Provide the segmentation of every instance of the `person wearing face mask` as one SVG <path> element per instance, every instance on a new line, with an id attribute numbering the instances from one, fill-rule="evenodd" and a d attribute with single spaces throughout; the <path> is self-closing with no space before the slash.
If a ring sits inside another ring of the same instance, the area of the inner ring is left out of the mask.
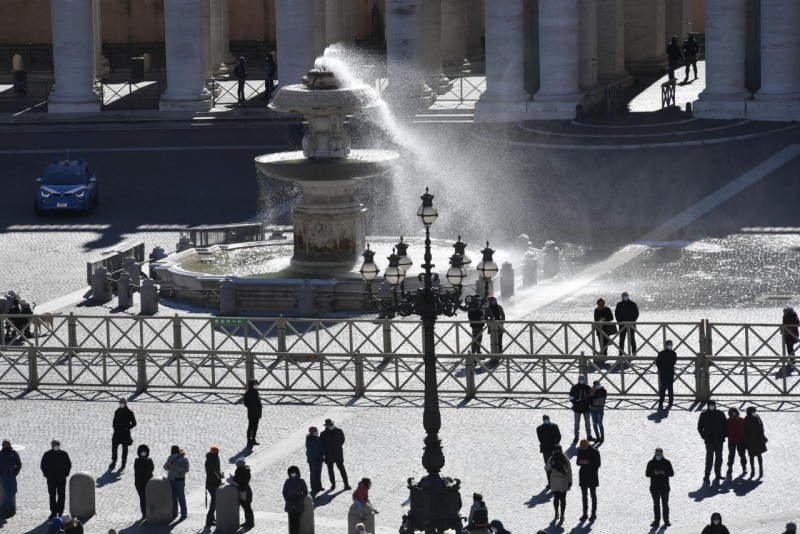
<path id="1" fill-rule="evenodd" d="M 560 444 L 561 436 L 559 428 L 557 424 L 552 423 L 548 415 L 543 415 L 543 424 L 538 427 L 536 431 L 539 444 L 540 451 L 543 457 L 545 465 L 552 455 L 554 448 Z M 548 476 L 547 488 L 550 488 L 549 473 Z"/>
<path id="2" fill-rule="evenodd" d="M 65 500 L 66 482 L 71 470 L 72 465 L 68 453 L 60 449 L 60 442 L 57 440 L 52 440 L 50 449 L 43 454 L 40 465 L 43 476 L 46 477 L 49 496 L 50 519 L 64 514 Z"/>
<path id="3" fill-rule="evenodd" d="M 742 435 L 750 460 L 751 473 L 750 478 L 755 476 L 754 458 L 757 458 L 759 466 L 759 478 L 763 477 L 763 470 L 762 455 L 767 449 L 766 444 L 769 440 L 765 437 L 763 422 L 757 414 L 755 407 L 747 407 L 745 418 L 742 425 Z"/>
<path id="4" fill-rule="evenodd" d="M 145 444 L 140 444 L 137 449 L 137 456 L 134 462 L 134 482 L 137 493 L 139 497 L 140 510 L 142 515 L 142 520 L 146 519 L 146 486 L 148 481 L 153 477 L 154 469 L 154 463 L 150 456 L 150 452 L 149 447 Z"/>
<path id="5" fill-rule="evenodd" d="M 555 511 L 555 519 L 560 519 L 563 524 L 566 505 L 566 494 L 571 488 L 573 482 L 571 466 L 568 458 L 563 452 L 559 445 L 554 450 L 552 455 L 544 469 L 549 473 L 550 484 L 554 497 L 553 503 Z"/>
<path id="6" fill-rule="evenodd" d="M 607 350 L 608 346 L 611 342 L 611 337 L 617 334 L 617 327 L 613 322 L 614 318 L 611 310 L 607 307 L 604 299 L 601 298 L 596 301 L 597 306 L 594 311 L 595 332 L 598 339 L 599 350 L 597 353 L 598 355 L 607 356 Z M 596 358 L 594 361 L 595 365 L 599 367 L 605 365 L 606 358 Z"/>
<path id="7" fill-rule="evenodd" d="M 325 458 L 325 444 L 319 436 L 317 428 L 313 426 L 309 428 L 309 432 L 306 437 L 305 444 L 307 461 L 309 468 L 310 483 L 312 496 L 324 490 L 321 481 L 322 466 Z"/>
<path id="8" fill-rule="evenodd" d="M 706 526 L 703 530 L 701 534 L 729 534 L 728 530 L 722 523 L 721 514 L 717 512 L 712 514 L 710 524 Z"/>
<path id="9" fill-rule="evenodd" d="M 10 517 L 16 514 L 15 503 L 15 498 L 17 491 L 17 476 L 21 470 L 22 464 L 18 453 L 13 449 L 10 441 L 4 438 L 0 452 L 0 482 L 3 488 L 5 497 L 0 504 L 0 516 L 6 517 Z"/>
<path id="10" fill-rule="evenodd" d="M 740 458 L 743 474 L 747 474 L 745 454 L 745 445 L 742 436 L 742 428 L 743 420 L 740 416 L 740 412 L 734 406 L 728 409 L 727 429 L 728 449 L 727 477 L 732 477 L 732 468 L 737 451 Z"/>
<path id="11" fill-rule="evenodd" d="M 167 477 L 170 483 L 172 494 L 172 508 L 173 518 L 177 517 L 179 506 L 181 514 L 181 521 L 187 518 L 187 508 L 185 496 L 185 476 L 190 471 L 189 461 L 186 457 L 186 450 L 174 444 L 171 448 L 170 455 L 163 467 L 167 472 Z"/>
<path id="12" fill-rule="evenodd" d="M 671 462 L 663 457 L 663 450 L 660 448 L 656 448 L 654 457 L 647 463 L 645 476 L 650 478 L 650 490 L 654 506 L 654 520 L 651 524 L 651 527 L 658 527 L 663 512 L 664 526 L 670 526 L 669 513 L 669 497 L 670 489 L 669 478 L 675 475 Z"/>
<path id="13" fill-rule="evenodd" d="M 593 441 L 590 423 L 590 404 L 589 397 L 592 389 L 587 385 L 584 375 L 579 374 L 577 383 L 573 385 L 569 393 L 569 399 L 572 404 L 572 409 L 574 413 L 574 434 L 573 445 L 579 441 L 579 430 L 581 417 L 583 418 L 587 437 L 588 440 Z"/>
<path id="14" fill-rule="evenodd" d="M 254 524 L 254 516 L 251 503 L 253 499 L 253 495 L 251 485 L 251 474 L 250 467 L 246 465 L 246 460 L 243 458 L 238 458 L 235 463 L 236 469 L 233 476 L 233 482 L 238 488 L 240 495 L 239 503 L 244 513 L 245 521 L 241 526 L 244 528 L 253 528 Z"/>
<path id="15" fill-rule="evenodd" d="M 490 531 L 494 534 L 511 534 L 511 532 L 505 529 L 501 521 L 497 520 L 492 520 L 489 525 L 490 527 Z"/>
<path id="16" fill-rule="evenodd" d="M 334 491 L 336 484 L 334 469 L 334 463 L 338 469 L 344 484 L 344 489 L 347 490 L 353 489 L 349 486 L 347 474 L 343 461 L 343 446 L 345 442 L 345 436 L 342 430 L 335 427 L 334 422 L 330 419 L 325 419 L 325 429 L 320 436 L 325 446 L 325 462 L 327 467 L 329 478 L 331 484 L 330 491 Z"/>
<path id="17" fill-rule="evenodd" d="M 600 452 L 596 449 L 592 448 L 587 440 L 581 440 L 580 444 L 580 448 L 577 453 L 576 463 L 579 467 L 579 485 L 581 490 L 582 496 L 583 513 L 579 520 L 584 521 L 588 519 L 591 523 L 596 520 L 597 498 L 596 493 L 596 489 L 599 485 L 599 469 L 601 466 L 601 459 Z M 587 516 L 588 508 L 588 497 L 587 493 L 591 494 L 591 516 Z"/>
<path id="18" fill-rule="evenodd" d="M 639 315 L 638 307 L 635 302 L 631 300 L 627 292 L 623 292 L 621 296 L 622 300 L 616 304 L 614 314 L 616 321 L 623 324 L 619 325 L 620 338 L 619 345 L 620 356 L 624 355 L 626 335 L 629 339 L 630 347 L 630 354 L 635 355 L 637 351 L 637 345 L 635 337 L 636 327 L 635 323 L 638 319 Z"/>
<path id="19" fill-rule="evenodd" d="M 252 447 L 259 444 L 256 439 L 260 419 L 262 416 L 262 403 L 259 393 L 257 389 L 258 381 L 253 379 L 248 382 L 248 389 L 243 398 L 243 403 L 247 410 L 248 425 L 247 430 L 247 446 Z"/>
<path id="20" fill-rule="evenodd" d="M 604 442 L 604 427 L 603 423 L 604 415 L 604 408 L 607 396 L 607 392 L 599 380 L 595 380 L 590 391 L 590 414 L 593 427 L 597 441 Z"/>
<path id="21" fill-rule="evenodd" d="M 219 455 L 219 448 L 216 446 L 211 446 L 209 451 L 206 455 L 204 467 L 206 477 L 205 488 L 210 497 L 210 502 L 208 505 L 208 511 L 206 517 L 206 526 L 210 527 L 215 525 L 216 500 L 216 491 L 222 484 L 224 476 L 221 470 L 221 465 Z"/>
<path id="22" fill-rule="evenodd" d="M 295 466 L 291 466 L 287 471 L 288 477 L 284 484 L 282 492 L 285 502 L 285 510 L 288 514 L 289 526 L 289 534 L 299 534 L 300 530 L 300 518 L 304 510 L 304 503 L 308 490 L 305 482 L 300 476 L 300 472 L 299 468 Z"/>
<path id="23" fill-rule="evenodd" d="M 120 397 L 117 411 L 115 411 L 112 424 L 113 429 L 112 442 L 112 460 L 107 469 L 112 470 L 115 466 L 118 458 L 117 453 L 118 446 L 122 446 L 122 461 L 120 470 L 124 469 L 126 465 L 128 452 L 128 448 L 133 442 L 131 434 L 131 430 L 135 427 L 137 423 L 133 412 L 128 408 L 126 399 Z"/>
<path id="24" fill-rule="evenodd" d="M 677 355 L 673 349 L 673 342 L 667 339 L 664 350 L 660 351 L 656 358 L 656 365 L 659 377 L 659 411 L 663 410 L 664 396 L 668 391 L 669 399 L 668 407 L 673 406 L 673 385 L 675 372 L 675 368 L 677 361 Z"/>
<path id="25" fill-rule="evenodd" d="M 702 412 L 698 420 L 697 430 L 701 437 L 704 441 L 706 449 L 706 457 L 704 483 L 709 483 L 711 469 L 713 464 L 715 475 L 715 480 L 722 480 L 721 470 L 722 462 L 723 446 L 727 436 L 727 423 L 723 412 L 717 410 L 715 401 L 709 400 L 707 406 L 707 410 Z"/>

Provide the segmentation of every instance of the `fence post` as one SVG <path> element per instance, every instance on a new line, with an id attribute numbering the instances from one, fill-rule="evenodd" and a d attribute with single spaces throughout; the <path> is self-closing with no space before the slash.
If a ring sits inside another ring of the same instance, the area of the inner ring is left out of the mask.
<path id="1" fill-rule="evenodd" d="M 706 402 L 710 397 L 709 361 L 705 353 L 699 352 L 695 361 L 695 400 L 698 402 Z"/>
<path id="2" fill-rule="evenodd" d="M 474 353 L 471 352 L 467 354 L 466 365 L 466 398 L 470 399 L 474 398 L 477 392 L 475 381 L 475 370 L 476 358 Z"/>
<path id="3" fill-rule="evenodd" d="M 34 346 L 28 346 L 28 381 L 27 386 L 28 390 L 36 390 L 39 385 L 39 378 L 36 358 L 37 356 L 37 348 Z"/>
<path id="4" fill-rule="evenodd" d="M 384 357 L 383 360 L 382 365 L 388 364 L 391 359 L 392 349 L 392 339 L 391 324 L 389 318 L 385 317 L 382 324 L 383 346 Z"/>
<path id="5" fill-rule="evenodd" d="M 278 323 L 276 328 L 277 332 L 278 352 L 283 353 L 287 352 L 286 343 L 286 320 L 281 314 L 278 319 Z"/>
<path id="6" fill-rule="evenodd" d="M 74 312 L 70 312 L 69 316 L 67 317 L 68 337 L 68 344 L 70 348 L 78 347 L 77 338 L 77 322 L 75 317 Z"/>
<path id="7" fill-rule="evenodd" d="M 500 344 L 500 338 L 499 334 L 501 328 L 494 318 L 490 318 L 488 322 L 488 328 L 490 336 L 490 347 L 491 353 L 496 355 L 501 353 Z M 497 365 L 500 359 L 496 357 L 492 357 L 489 362 L 493 365 Z"/>
<path id="8" fill-rule="evenodd" d="M 588 363 L 587 359 L 585 355 L 585 351 L 581 351 L 579 359 L 579 373 L 585 377 L 588 383 Z"/>
<path id="9" fill-rule="evenodd" d="M 703 348 L 703 352 L 709 356 L 713 356 L 713 345 L 712 328 L 708 319 L 704 319 L 703 322 L 705 325 L 704 331 L 705 341 L 705 345 Z"/>
<path id="10" fill-rule="evenodd" d="M 363 357 L 359 350 L 354 351 L 355 371 L 355 396 L 363 396 L 366 392 L 365 388 L 364 373 Z"/>
<path id="11" fill-rule="evenodd" d="M 144 392 L 147 390 L 148 384 L 146 369 L 146 358 L 144 349 L 139 348 L 136 356 L 137 360 L 137 384 L 136 393 L 139 394 Z"/>
<path id="12" fill-rule="evenodd" d="M 252 350 L 245 351 L 245 360 L 246 380 L 246 384 L 245 388 L 248 389 L 250 381 L 255 379 L 254 364 L 254 355 Z"/>

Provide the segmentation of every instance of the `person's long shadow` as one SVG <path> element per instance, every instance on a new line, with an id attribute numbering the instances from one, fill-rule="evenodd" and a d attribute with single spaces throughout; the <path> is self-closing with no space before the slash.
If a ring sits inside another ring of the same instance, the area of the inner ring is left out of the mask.
<path id="1" fill-rule="evenodd" d="M 586 534 L 591 532 L 593 523 L 590 523 L 581 521 L 580 523 L 571 529 L 569 534 Z"/>
<path id="2" fill-rule="evenodd" d="M 533 508 L 538 505 L 551 501 L 553 496 L 551 492 L 546 488 L 538 494 L 531 497 L 530 500 L 525 503 L 529 508 Z"/>
<path id="3" fill-rule="evenodd" d="M 688 495 L 691 498 L 696 502 L 700 502 L 708 498 L 716 496 L 720 491 L 720 485 L 717 480 L 713 482 L 713 483 L 709 485 L 704 483 L 699 489 L 693 492 L 689 492 Z"/>
<path id="4" fill-rule="evenodd" d="M 665 419 L 669 416 L 669 410 L 657 410 L 651 414 L 647 416 L 647 419 L 657 424 L 661 423 Z"/>
<path id="5" fill-rule="evenodd" d="M 327 489 L 324 493 L 317 495 L 314 499 L 314 507 L 317 508 L 324 506 L 330 503 L 335 498 L 339 495 L 345 492 L 346 490 L 342 489 L 334 493 Z"/>
<path id="6" fill-rule="evenodd" d="M 560 520 L 553 519 L 550 524 L 545 530 L 549 534 L 563 534 L 565 531 L 561 523 L 559 523 Z"/>
<path id="7" fill-rule="evenodd" d="M 99 488 L 109 484 L 112 484 L 121 480 L 121 471 L 113 471 L 109 470 L 96 480 L 96 487 Z"/>
<path id="8" fill-rule="evenodd" d="M 228 460 L 229 464 L 234 464 L 238 458 L 242 458 L 250 456 L 253 452 L 253 447 L 249 446 L 245 446 L 242 450 L 235 454 L 231 456 Z"/>
<path id="9" fill-rule="evenodd" d="M 732 487 L 734 494 L 740 497 L 746 496 L 750 492 L 755 489 L 762 484 L 762 480 L 758 479 L 747 479 L 742 475 L 732 482 Z"/>

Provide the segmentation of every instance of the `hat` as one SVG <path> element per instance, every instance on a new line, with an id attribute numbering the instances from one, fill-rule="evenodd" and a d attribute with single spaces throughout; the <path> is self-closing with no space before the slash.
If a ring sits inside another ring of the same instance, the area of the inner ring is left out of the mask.
<path id="1" fill-rule="evenodd" d="M 61 516 L 61 517 L 63 524 L 68 524 L 73 521 L 73 517 L 68 513 L 66 513 Z"/>
<path id="2" fill-rule="evenodd" d="M 330 419 L 326 419 L 325 421 L 325 425 L 327 426 L 330 425 L 334 425 L 334 421 Z"/>
<path id="3" fill-rule="evenodd" d="M 309 427 L 308 431 L 310 434 L 317 433 L 318 433 L 318 431 L 317 427 L 313 426 L 310 426 L 312 427 Z"/>
<path id="4" fill-rule="evenodd" d="M 246 465 L 246 462 L 244 458 L 242 457 L 236 459 L 235 464 L 238 467 L 242 467 Z"/>
<path id="5" fill-rule="evenodd" d="M 219 452 L 219 448 L 216 446 L 211 446 L 210 448 L 210 452 L 213 453 L 217 453 Z"/>
<path id="6" fill-rule="evenodd" d="M 59 440 L 54 439 L 54 440 L 51 441 L 51 446 L 60 446 L 61 444 Z"/>

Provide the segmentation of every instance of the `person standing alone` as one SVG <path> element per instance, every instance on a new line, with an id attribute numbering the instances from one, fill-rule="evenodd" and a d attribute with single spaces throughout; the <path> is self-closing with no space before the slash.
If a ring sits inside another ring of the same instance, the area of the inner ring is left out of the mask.
<path id="1" fill-rule="evenodd" d="M 137 456 L 134 462 L 134 483 L 139 497 L 140 509 L 143 521 L 146 517 L 146 486 L 148 481 L 153 477 L 154 469 L 154 464 L 152 458 L 150 458 L 150 451 L 148 446 L 141 443 L 137 449 Z"/>
<path id="2" fill-rule="evenodd" d="M 545 465 L 552 455 L 555 448 L 560 444 L 561 436 L 558 425 L 552 423 L 548 415 L 543 415 L 543 424 L 538 427 L 536 431 L 539 444 L 540 451 L 543 457 Z M 548 482 L 546 487 L 550 488 L 549 473 L 548 471 Z"/>
<path id="3" fill-rule="evenodd" d="M 65 500 L 66 482 L 72 468 L 70 457 L 66 451 L 61 450 L 59 440 L 51 440 L 51 449 L 43 454 L 40 465 L 43 476 L 46 477 L 49 496 L 50 515 L 50 519 L 64 514 Z"/>
<path id="4" fill-rule="evenodd" d="M 237 92 L 238 106 L 242 106 L 245 101 L 245 86 L 247 75 L 246 59 L 243 57 L 239 57 L 236 67 L 234 69 L 234 74 L 237 80 Z"/>
<path id="5" fill-rule="evenodd" d="M 788 306 L 784 308 L 782 321 L 784 342 L 786 347 L 786 354 L 790 356 L 795 356 L 795 345 L 798 341 L 799 335 L 799 331 L 800 319 L 792 307 Z M 794 363 L 794 359 L 791 359 L 792 363 Z"/>
<path id="6" fill-rule="evenodd" d="M 5 495 L 3 500 L 0 504 L 0 516 L 5 517 L 10 517 L 16 514 L 15 502 L 15 498 L 17 491 L 17 478 L 22 466 L 21 460 L 18 453 L 13 449 L 10 441 L 4 438 L 0 452 L 0 479 Z"/>
<path id="7" fill-rule="evenodd" d="M 669 401 L 668 407 L 673 406 L 673 388 L 675 368 L 677 361 L 677 355 L 673 349 L 673 341 L 667 340 L 665 344 L 665 349 L 659 352 L 656 358 L 656 365 L 659 377 L 659 411 L 663 410 L 664 396 L 668 391 Z"/>
<path id="8" fill-rule="evenodd" d="M 697 430 L 704 441 L 706 449 L 706 458 L 704 479 L 704 483 L 709 483 L 711 469 L 713 463 L 716 480 L 722 479 L 721 470 L 722 463 L 723 445 L 727 436 L 727 424 L 725 416 L 722 411 L 717 411 L 715 401 L 709 400 L 707 406 L 707 410 L 702 413 L 698 420 Z"/>
<path id="9" fill-rule="evenodd" d="M 108 469 L 111 470 L 115 467 L 117 460 L 117 450 L 120 445 L 122 448 L 122 461 L 120 470 L 124 469 L 126 465 L 128 452 L 128 447 L 133 443 L 131 431 L 137 424 L 134 413 L 128 408 L 126 399 L 121 397 L 119 400 L 118 408 L 115 412 L 112 424 L 113 429 L 112 442 L 112 460 Z"/>
<path id="10" fill-rule="evenodd" d="M 339 471 L 344 484 L 344 490 L 350 490 L 347 474 L 343 462 L 343 446 L 345 442 L 345 436 L 342 430 L 335 427 L 334 422 L 330 419 L 325 419 L 325 429 L 320 435 L 325 445 L 325 460 L 331 485 L 330 490 L 334 491 L 336 484 L 334 470 L 334 463 Z"/>
<path id="11" fill-rule="evenodd" d="M 630 354 L 635 355 L 637 351 L 637 345 L 635 337 L 636 327 L 635 323 L 638 319 L 639 315 L 638 307 L 635 302 L 631 300 L 627 292 L 623 292 L 621 295 L 622 300 L 615 305 L 614 315 L 616 320 L 619 324 L 620 339 L 619 346 L 619 354 L 622 356 L 625 352 L 625 344 L 626 336 L 629 340 L 630 348 Z"/>
<path id="12" fill-rule="evenodd" d="M 669 513 L 669 497 L 670 489 L 669 478 L 675 475 L 671 462 L 663 457 L 663 450 L 656 447 L 654 456 L 647 464 L 645 476 L 650 478 L 650 492 L 653 500 L 654 510 L 654 520 L 650 526 L 655 528 L 659 525 L 663 510 L 664 526 L 670 526 Z"/>
<path id="13" fill-rule="evenodd" d="M 590 447 L 588 440 L 581 440 L 576 460 L 579 467 L 579 484 L 582 495 L 583 514 L 578 520 L 583 521 L 587 520 L 588 502 L 588 497 L 587 493 L 591 493 L 591 504 L 592 502 L 591 514 L 588 519 L 591 522 L 596 520 L 597 501 L 596 489 L 599 485 L 599 469 L 601 466 L 601 459 L 600 452 L 596 449 Z"/>
<path id="14" fill-rule="evenodd" d="M 257 387 L 258 381 L 253 379 L 248 382 L 248 389 L 243 398 L 243 403 L 247 410 L 248 425 L 247 430 L 247 446 L 251 447 L 255 445 L 259 445 L 256 438 L 260 419 L 262 416 L 262 402 Z"/>
<path id="15" fill-rule="evenodd" d="M 668 57 L 669 73 L 669 81 L 675 80 L 675 71 L 678 65 L 678 61 L 683 59 L 680 46 L 678 43 L 677 36 L 673 35 L 671 41 L 666 48 L 666 53 Z"/>

